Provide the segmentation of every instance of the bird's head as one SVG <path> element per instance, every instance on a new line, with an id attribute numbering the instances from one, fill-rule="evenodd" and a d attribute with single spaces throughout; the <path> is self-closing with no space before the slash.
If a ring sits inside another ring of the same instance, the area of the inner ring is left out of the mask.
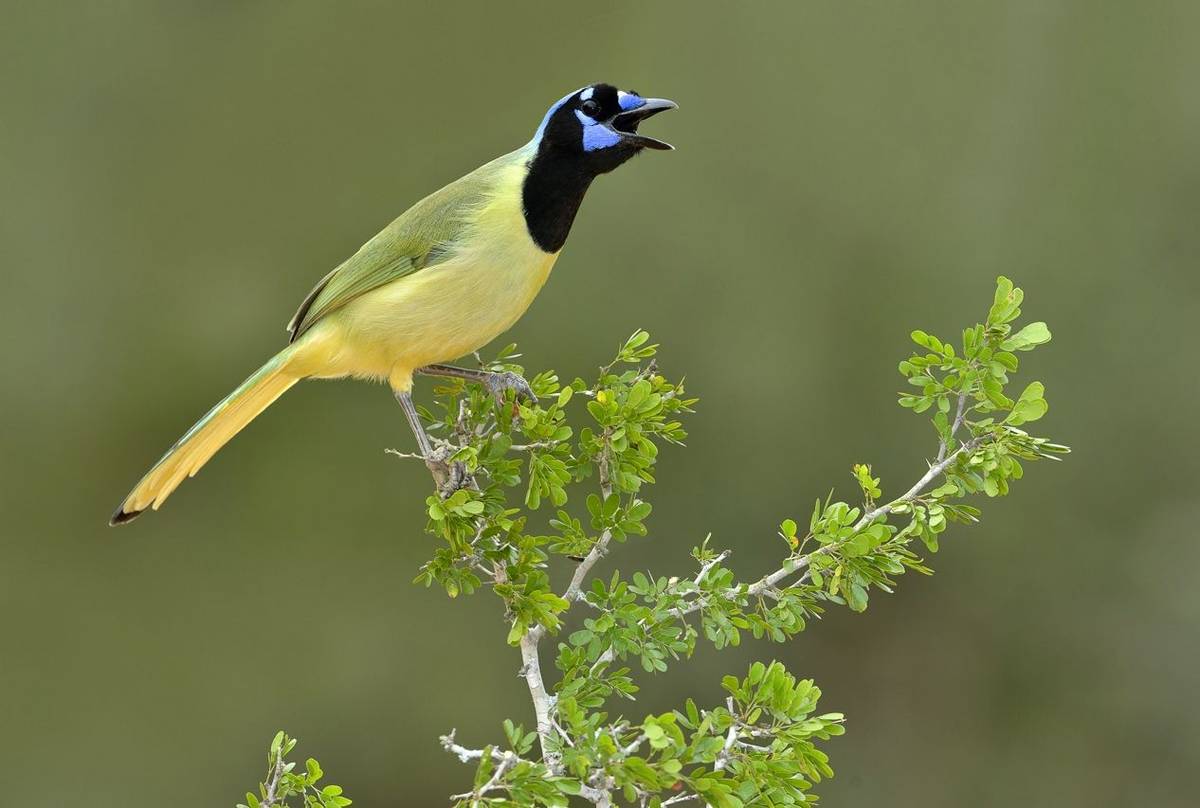
<path id="1" fill-rule="evenodd" d="M 643 97 L 636 92 L 620 90 L 609 84 L 600 83 L 587 86 L 562 98 L 549 109 L 535 135 L 534 142 L 540 150 L 550 150 L 577 163 L 581 169 L 594 176 L 611 171 L 644 149 L 669 150 L 673 148 L 670 144 L 637 132 L 642 121 L 660 112 L 678 107 L 674 102 L 664 99 Z"/>

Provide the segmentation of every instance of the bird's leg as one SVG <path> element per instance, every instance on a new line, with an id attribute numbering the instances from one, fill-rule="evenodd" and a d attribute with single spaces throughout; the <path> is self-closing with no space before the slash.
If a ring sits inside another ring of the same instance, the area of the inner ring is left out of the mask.
<path id="1" fill-rule="evenodd" d="M 436 364 L 418 368 L 417 372 L 426 375 L 464 379 L 482 384 L 492 395 L 498 403 L 502 402 L 504 392 L 511 389 L 515 392 L 517 400 L 531 403 L 536 402 L 537 398 L 527 381 L 519 374 L 509 371 L 498 372 L 479 369 L 471 369 L 448 365 Z"/>
<path id="2" fill-rule="evenodd" d="M 465 465 L 460 461 L 446 462 L 451 452 L 444 445 L 434 448 L 421 422 L 410 392 L 395 392 L 395 397 L 401 406 L 417 441 L 420 453 L 434 478 L 435 483 L 444 498 L 465 485 L 468 480 Z"/>

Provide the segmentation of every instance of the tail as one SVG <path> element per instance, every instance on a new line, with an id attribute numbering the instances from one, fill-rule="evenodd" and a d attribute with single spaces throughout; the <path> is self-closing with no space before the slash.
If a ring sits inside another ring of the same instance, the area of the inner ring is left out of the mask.
<path id="1" fill-rule="evenodd" d="M 290 346 L 269 361 L 214 407 L 178 440 L 136 485 L 111 517 L 110 525 L 119 525 L 133 520 L 147 508 L 157 509 L 185 478 L 193 476 L 219 449 L 301 378 L 287 369 L 294 350 Z"/>

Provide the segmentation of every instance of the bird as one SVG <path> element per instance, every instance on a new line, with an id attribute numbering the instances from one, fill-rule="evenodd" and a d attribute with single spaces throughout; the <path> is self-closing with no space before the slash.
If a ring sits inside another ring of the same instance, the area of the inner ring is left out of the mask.
<path id="1" fill-rule="evenodd" d="M 518 397 L 533 397 L 527 382 L 515 374 L 459 367 L 446 363 L 476 351 L 512 326 L 522 316 L 546 282 L 567 239 L 583 199 L 594 179 L 615 169 L 645 150 L 672 150 L 672 145 L 637 131 L 643 120 L 678 105 L 669 99 L 647 97 L 600 82 L 565 95 L 549 108 L 528 143 L 483 165 L 417 202 L 317 283 L 288 323 L 289 343 L 191 427 L 137 483 L 111 516 L 110 525 L 127 524 L 148 509 L 157 510 L 184 479 L 193 476 L 220 448 L 300 380 L 349 377 L 388 383 L 416 438 L 419 451 L 438 479 L 432 444 L 421 423 L 412 396 L 414 374 L 459 378 L 484 384 L 496 396 L 511 388 Z"/>

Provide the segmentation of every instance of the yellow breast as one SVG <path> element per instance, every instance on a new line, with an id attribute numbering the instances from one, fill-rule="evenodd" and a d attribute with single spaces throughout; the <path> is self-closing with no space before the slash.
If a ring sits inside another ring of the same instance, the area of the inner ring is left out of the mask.
<path id="1" fill-rule="evenodd" d="M 541 251 L 529 236 L 521 206 L 522 165 L 513 165 L 495 186 L 497 190 L 483 202 L 455 251 L 440 263 L 361 295 L 317 325 L 312 336 L 322 347 L 323 376 L 356 376 L 388 379 L 396 390 L 409 389 L 413 370 L 429 364 L 448 362 L 482 347 L 510 327 L 524 313 L 547 279 L 558 255 Z"/>

